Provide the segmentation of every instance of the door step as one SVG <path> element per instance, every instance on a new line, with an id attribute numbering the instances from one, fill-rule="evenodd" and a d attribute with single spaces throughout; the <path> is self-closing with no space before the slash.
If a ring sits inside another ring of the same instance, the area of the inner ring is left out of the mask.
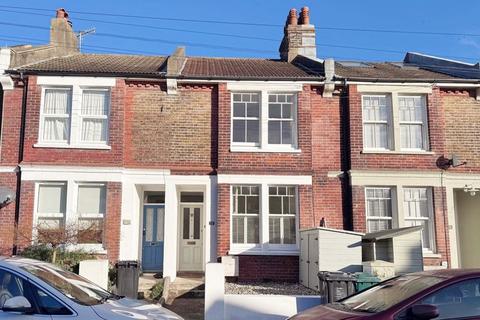
<path id="1" fill-rule="evenodd" d="M 168 291 L 168 298 L 166 302 L 168 304 L 172 304 L 175 299 L 180 298 L 196 298 L 203 299 L 205 295 L 205 282 L 203 276 L 193 278 L 181 277 L 177 277 L 175 281 L 169 285 Z"/>
<path id="2" fill-rule="evenodd" d="M 163 280 L 160 274 L 152 273 L 143 273 L 139 278 L 138 290 L 138 294 L 139 298 L 144 299 L 149 299 L 150 296 L 151 290 L 156 284 L 163 281 Z"/>

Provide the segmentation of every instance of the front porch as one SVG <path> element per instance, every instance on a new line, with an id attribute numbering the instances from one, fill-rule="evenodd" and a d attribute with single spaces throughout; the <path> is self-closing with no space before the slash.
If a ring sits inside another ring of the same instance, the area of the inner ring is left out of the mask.
<path id="1" fill-rule="evenodd" d="M 123 180 L 122 186 L 122 210 L 120 248 L 120 255 L 119 260 L 135 260 L 140 261 L 144 272 L 157 273 L 174 281 L 178 273 L 187 272 L 203 273 L 205 269 L 205 264 L 215 259 L 216 241 L 215 229 L 216 205 L 216 191 L 216 181 L 209 176 L 181 176 L 153 174 L 146 174 Z"/>

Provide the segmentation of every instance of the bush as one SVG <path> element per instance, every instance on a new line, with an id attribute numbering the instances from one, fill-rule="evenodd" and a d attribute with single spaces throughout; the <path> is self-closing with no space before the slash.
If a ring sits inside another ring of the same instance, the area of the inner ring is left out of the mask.
<path id="1" fill-rule="evenodd" d="M 91 254 L 82 250 L 70 250 L 58 249 L 56 260 L 55 264 L 61 267 L 66 270 L 73 272 L 78 273 L 79 269 L 78 271 L 80 261 L 94 258 L 94 255 Z M 53 254 L 53 250 L 51 247 L 44 245 L 33 245 L 26 248 L 19 255 L 24 257 L 48 262 L 52 261 Z"/>
<path id="2" fill-rule="evenodd" d="M 109 278 L 108 285 L 108 290 L 112 292 L 115 292 L 116 288 L 117 278 L 117 270 L 115 266 L 115 265 L 110 264 L 112 265 L 109 265 L 108 278 Z"/>

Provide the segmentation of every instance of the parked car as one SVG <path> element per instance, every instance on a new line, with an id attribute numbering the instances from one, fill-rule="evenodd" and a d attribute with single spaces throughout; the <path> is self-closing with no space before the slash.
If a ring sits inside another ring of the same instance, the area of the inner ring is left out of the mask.
<path id="1" fill-rule="evenodd" d="M 76 319 L 100 320 L 105 319 L 112 320 L 131 319 L 182 319 L 181 317 L 158 305 L 149 304 L 138 300 L 119 297 L 107 291 L 78 275 L 64 270 L 51 264 L 39 261 L 17 257 L 5 258 L 0 256 L 0 320 L 7 319 L 24 319 L 29 320 L 44 319 L 66 319 L 72 316 Z"/>
<path id="2" fill-rule="evenodd" d="M 390 279 L 335 303 L 318 306 L 307 310 L 288 319 L 295 320 L 310 320 L 317 319 L 328 320 L 351 319 L 367 319 L 371 320 L 382 319 L 386 320 L 429 319 L 480 319 L 480 270 L 471 270 L 451 269 L 407 274 Z"/>

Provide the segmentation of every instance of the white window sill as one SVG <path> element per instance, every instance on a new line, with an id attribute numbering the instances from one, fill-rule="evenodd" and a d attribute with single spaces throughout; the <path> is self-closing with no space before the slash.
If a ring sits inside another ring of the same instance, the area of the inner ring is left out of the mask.
<path id="1" fill-rule="evenodd" d="M 431 151 L 419 150 L 385 150 L 365 149 L 360 152 L 363 154 L 383 154 L 408 155 L 432 155 L 435 153 Z"/>
<path id="2" fill-rule="evenodd" d="M 424 251 L 423 253 L 423 257 L 426 258 L 441 258 L 441 256 L 442 255 L 438 254 L 428 251 Z"/>
<path id="3" fill-rule="evenodd" d="M 111 146 L 102 144 L 79 144 L 75 145 L 65 144 L 45 143 L 38 143 L 33 145 L 34 148 L 49 148 L 70 149 L 90 149 L 107 150 L 111 150 Z"/>
<path id="4" fill-rule="evenodd" d="M 301 153 L 301 149 L 294 148 L 290 147 L 281 147 L 271 146 L 264 148 L 259 147 L 243 146 L 231 146 L 230 149 L 231 152 L 254 152 L 263 153 L 261 152 L 268 153 Z"/>

